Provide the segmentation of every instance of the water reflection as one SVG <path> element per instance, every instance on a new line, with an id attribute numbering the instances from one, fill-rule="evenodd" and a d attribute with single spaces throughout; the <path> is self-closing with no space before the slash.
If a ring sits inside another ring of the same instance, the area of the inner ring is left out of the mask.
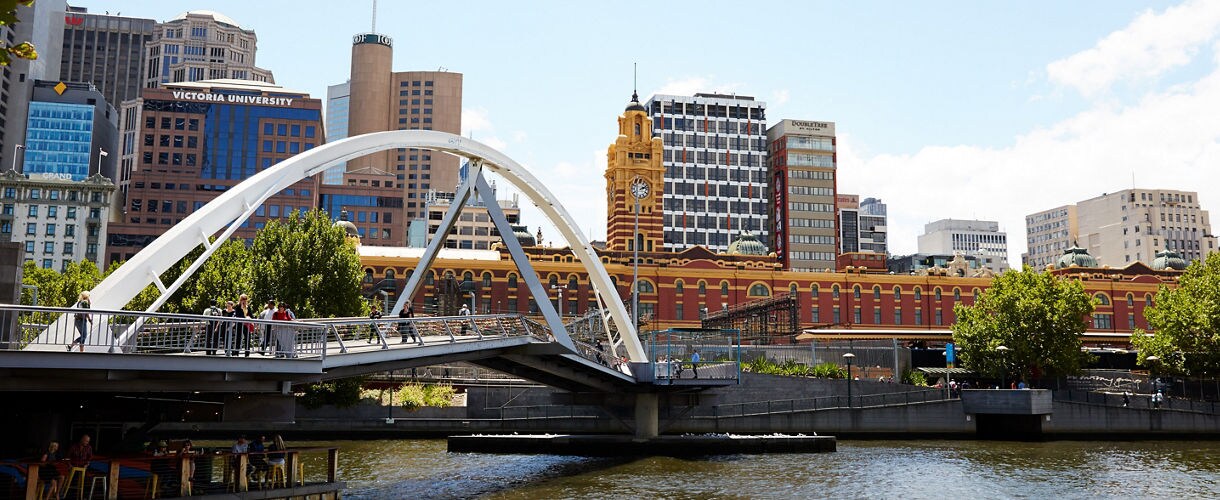
<path id="1" fill-rule="evenodd" d="M 448 454 L 443 440 L 400 440 L 327 443 L 343 447 L 339 474 L 350 486 L 344 498 L 463 498 L 479 496 L 498 499 L 571 498 L 664 498 L 687 497 L 750 498 L 836 497 L 857 498 L 1038 498 L 1157 497 L 1220 498 L 1220 442 L 1077 442 L 1023 443 L 972 441 L 842 441 L 836 454 L 733 455 L 691 460 L 661 457 L 621 459 L 512 455 Z"/>

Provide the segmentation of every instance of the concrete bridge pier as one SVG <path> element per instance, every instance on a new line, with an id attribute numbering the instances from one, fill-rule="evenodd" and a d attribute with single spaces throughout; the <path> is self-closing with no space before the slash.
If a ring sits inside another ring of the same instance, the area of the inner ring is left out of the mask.
<path id="1" fill-rule="evenodd" d="M 659 434 L 659 406 L 657 393 L 638 393 L 635 399 L 635 438 L 640 439 L 651 439 L 656 438 Z"/>

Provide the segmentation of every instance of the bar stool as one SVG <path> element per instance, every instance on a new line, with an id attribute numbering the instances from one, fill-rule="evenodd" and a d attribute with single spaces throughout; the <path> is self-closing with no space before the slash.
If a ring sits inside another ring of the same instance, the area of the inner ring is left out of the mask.
<path id="1" fill-rule="evenodd" d="M 286 487 L 286 462 L 271 462 L 268 472 L 269 480 L 268 482 L 273 489 L 277 483 L 282 487 Z"/>
<path id="2" fill-rule="evenodd" d="M 154 473 L 150 473 L 150 476 L 146 485 L 145 494 L 145 498 L 156 499 L 159 491 L 159 475 Z"/>
<path id="3" fill-rule="evenodd" d="M 66 499 L 69 490 L 75 487 L 77 490 L 77 496 L 78 500 L 83 498 L 84 492 L 84 483 L 87 469 L 85 466 L 79 467 L 72 466 L 66 480 L 64 483 L 64 488 L 62 492 L 62 497 Z"/>
<path id="4" fill-rule="evenodd" d="M 91 479 L 91 484 L 88 498 L 92 500 L 94 491 L 99 481 L 101 481 L 103 497 L 101 498 L 108 498 L 108 488 L 109 478 L 106 476 L 96 476 Z"/>

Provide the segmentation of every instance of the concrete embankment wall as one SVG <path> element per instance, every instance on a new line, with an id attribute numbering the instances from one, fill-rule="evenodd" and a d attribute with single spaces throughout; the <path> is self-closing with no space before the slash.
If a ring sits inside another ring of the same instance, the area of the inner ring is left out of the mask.
<path id="1" fill-rule="evenodd" d="M 1126 408 L 1073 402 L 1055 401 L 1053 413 L 1042 424 L 1043 435 L 1064 437 L 1087 438 L 1155 437 L 1169 437 L 1211 439 L 1220 439 L 1220 415 L 1176 410 L 1169 408 L 1157 410 L 1146 408 Z"/>

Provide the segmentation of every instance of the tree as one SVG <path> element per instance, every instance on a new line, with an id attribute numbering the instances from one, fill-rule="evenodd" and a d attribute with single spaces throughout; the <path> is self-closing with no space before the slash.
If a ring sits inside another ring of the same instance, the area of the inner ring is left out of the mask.
<path id="1" fill-rule="evenodd" d="M 68 307 L 75 304 L 80 292 L 94 288 L 102 279 L 102 275 L 94 263 L 88 261 L 72 262 L 67 265 L 62 273 L 54 270 L 38 267 L 33 261 L 28 261 L 24 264 L 23 273 L 23 284 L 36 286 L 38 290 L 38 305 L 46 307 Z M 32 292 L 26 289 L 23 293 L 22 303 L 32 304 Z"/>
<path id="2" fill-rule="evenodd" d="M 959 305 L 955 307 L 956 321 L 952 328 L 954 340 L 958 347 L 963 364 L 975 372 L 1000 377 L 1003 371 L 1016 377 L 1071 374 L 1077 372 L 1087 359 L 1087 354 L 1082 352 L 1080 335 L 1087 329 L 1086 318 L 1094 311 L 1094 302 L 1079 282 L 1036 271 L 1027 266 L 1021 272 L 1009 271 L 996 277 L 991 286 L 973 306 Z M 1007 351 L 997 350 L 1001 346 L 1007 347 Z"/>
<path id="3" fill-rule="evenodd" d="M 251 248 L 251 273 L 252 289 L 255 297 L 287 301 L 298 317 L 349 317 L 363 315 L 365 305 L 361 298 L 360 260 L 354 243 L 349 241 L 344 230 L 335 226 L 323 211 L 312 210 L 306 213 L 295 212 L 286 220 L 272 220 L 256 235 Z"/>
<path id="4" fill-rule="evenodd" d="M 222 305 L 227 300 L 236 301 L 240 295 L 251 291 L 251 270 L 250 253 L 243 240 L 231 239 L 223 243 L 175 295 L 171 300 L 180 299 L 177 305 L 181 312 L 199 314 L 215 300 Z M 192 255 L 184 259 L 177 267 L 175 278 L 181 275 L 197 255 Z"/>
<path id="5" fill-rule="evenodd" d="M 1152 333 L 1137 329 L 1132 334 L 1131 343 L 1138 351 L 1138 361 L 1140 365 L 1154 368 L 1160 372 L 1193 375 L 1220 373 L 1220 254 L 1212 253 L 1203 261 L 1194 261 L 1179 278 L 1177 287 L 1161 286 L 1155 297 L 1154 306 L 1144 312 Z M 1152 362 L 1146 358 L 1155 355 L 1159 360 Z"/>
<path id="6" fill-rule="evenodd" d="M 8 45 L 0 40 L 0 66 L 8 66 L 14 57 L 31 60 L 37 59 L 38 55 L 34 46 L 29 42 L 22 42 L 16 45 Z M 0 25 L 5 25 L 11 28 L 19 22 L 17 15 L 18 6 L 32 7 L 34 0 L 0 0 Z"/>

